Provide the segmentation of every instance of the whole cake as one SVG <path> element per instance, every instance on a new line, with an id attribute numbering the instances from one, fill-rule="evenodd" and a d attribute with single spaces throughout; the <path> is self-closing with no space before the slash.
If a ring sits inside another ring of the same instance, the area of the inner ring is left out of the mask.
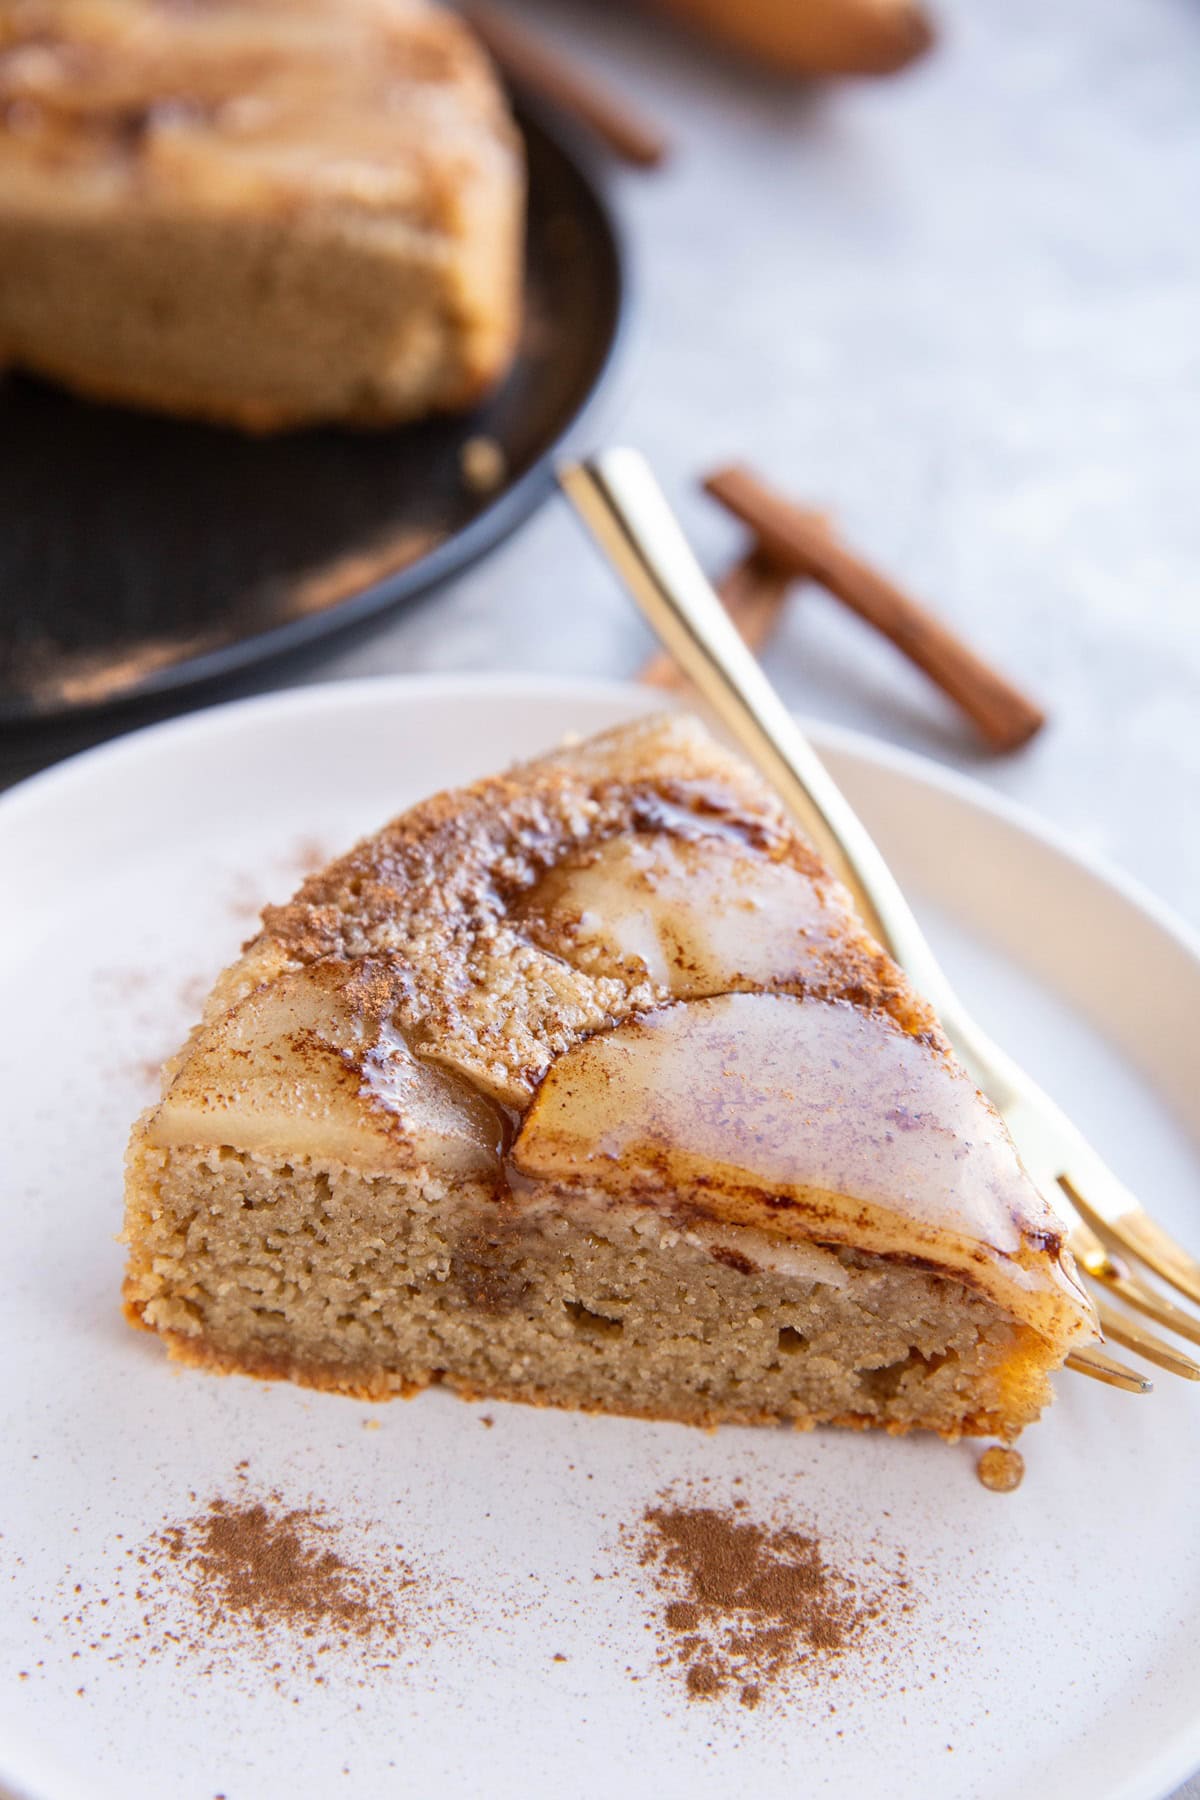
<path id="1" fill-rule="evenodd" d="M 673 715 L 634 724 L 414 808 L 302 886 L 216 984 L 201 1023 L 165 1071 L 162 1097 L 134 1127 L 127 1178 L 127 1313 L 186 1361 L 379 1398 L 443 1381 L 463 1393 L 692 1421 L 830 1423 L 1015 1435 L 1050 1398 L 1049 1373 L 1097 1331 L 1057 1222 L 1024 1172 L 1001 1121 L 952 1057 L 932 1014 L 857 920 L 848 897 L 751 774 L 691 720 Z"/>
<path id="2" fill-rule="evenodd" d="M 511 361 L 519 315 L 524 205 L 521 145 L 489 63 L 462 22 L 423 0 L 4 0 L 0 7 L 0 362 L 22 366 L 101 398 L 263 430 L 327 421 L 386 423 L 473 405 L 503 374 Z"/>

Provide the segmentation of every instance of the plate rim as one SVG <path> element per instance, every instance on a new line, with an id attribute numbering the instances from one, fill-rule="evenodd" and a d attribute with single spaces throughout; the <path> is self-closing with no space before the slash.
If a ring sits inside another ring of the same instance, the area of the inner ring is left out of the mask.
<path id="1" fill-rule="evenodd" d="M 323 682 L 211 704 L 174 718 L 134 728 L 29 777 L 0 797 L 0 850 L 10 825 L 35 817 L 44 805 L 72 801 L 74 789 L 82 793 L 94 775 L 119 774 L 123 764 L 134 764 L 161 743 L 185 748 L 223 734 L 230 724 L 342 710 L 361 701 L 401 704 L 414 693 L 443 704 L 475 695 L 570 699 L 647 711 L 676 710 L 680 704 L 631 682 L 531 672 L 452 673 L 402 674 Z M 818 748 L 896 773 L 947 795 L 1032 838 L 1040 846 L 1115 891 L 1200 971 L 1200 934 L 1136 878 L 1071 840 L 1069 831 L 1051 824 L 1025 805 L 921 753 L 893 745 L 853 728 L 804 719 Z M 1099 1792 L 1098 1800 L 1166 1800 L 1200 1770 L 1200 1714 L 1161 1745 L 1138 1770 Z M 0 1785 L 12 1779 L 0 1747 Z"/>
<path id="2" fill-rule="evenodd" d="M 89 777 L 92 768 L 118 766 L 122 759 L 139 757 L 144 739 L 165 742 L 219 733 L 225 715 L 258 713 L 265 718 L 290 711 L 327 710 L 355 699 L 376 699 L 389 690 L 400 701 L 415 689 L 449 698 L 456 692 L 553 694 L 626 703 L 636 699 L 644 711 L 686 709 L 686 703 L 630 680 L 562 675 L 541 671 L 412 671 L 301 683 L 293 687 L 210 702 L 166 719 L 131 724 L 117 735 L 81 749 L 25 777 L 0 794 L 0 830 L 58 788 Z M 896 745 L 859 729 L 797 713 L 798 722 L 817 747 L 877 765 L 945 793 L 961 803 L 984 811 L 1115 891 L 1200 965 L 1200 932 L 1132 872 L 1074 840 L 1068 827 L 1059 827 L 1025 803 L 992 789 L 984 782 L 919 751 Z"/>
<path id="3" fill-rule="evenodd" d="M 628 344 L 634 284 L 631 245 L 613 198 L 612 180 L 587 138 L 550 109 L 513 96 L 510 104 L 524 141 L 532 133 L 572 171 L 600 225 L 614 298 L 608 334 L 588 384 L 557 430 L 526 469 L 464 524 L 405 567 L 326 606 L 155 670 L 123 691 L 90 702 L 41 706 L 26 701 L 0 701 L 0 731 L 33 731 L 113 717 L 232 678 L 358 629 L 429 592 L 471 567 L 515 532 L 552 496 L 555 485 L 553 462 L 567 436 L 581 427 L 603 394 Z"/>

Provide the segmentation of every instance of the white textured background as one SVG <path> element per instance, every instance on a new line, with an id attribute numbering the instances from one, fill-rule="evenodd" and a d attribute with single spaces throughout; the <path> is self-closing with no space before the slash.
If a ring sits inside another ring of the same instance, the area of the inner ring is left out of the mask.
<path id="1" fill-rule="evenodd" d="M 705 557 L 716 568 L 736 547 L 739 535 L 695 489 L 696 474 L 720 459 L 751 456 L 781 484 L 834 511 L 849 536 L 1045 699 L 1053 724 L 1025 754 L 999 763 L 982 755 L 950 707 L 887 647 L 815 591 L 799 593 L 768 661 L 787 698 L 811 714 L 850 723 L 972 770 L 1136 873 L 1195 923 L 1200 904 L 1200 3 L 1184 0 L 942 0 L 943 43 L 922 66 L 895 81 L 811 93 L 771 90 L 601 1 L 565 7 L 540 0 L 531 9 L 549 33 L 590 56 L 670 126 L 677 152 L 667 170 L 612 180 L 632 246 L 637 299 L 624 361 L 587 435 L 636 442 L 650 453 Z M 559 504 L 454 586 L 288 680 L 411 669 L 543 669 L 620 676 L 635 671 L 648 645 L 631 609 Z"/>

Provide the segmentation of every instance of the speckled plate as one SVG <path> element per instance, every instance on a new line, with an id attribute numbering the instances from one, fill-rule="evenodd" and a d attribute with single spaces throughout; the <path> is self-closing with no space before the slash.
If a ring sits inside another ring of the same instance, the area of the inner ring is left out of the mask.
<path id="1" fill-rule="evenodd" d="M 171 1368 L 153 1339 L 128 1331 L 118 1313 L 121 1158 L 129 1121 L 149 1096 L 153 1065 L 188 1026 L 203 987 L 248 933 L 257 903 L 289 892 L 302 868 L 428 791 L 646 708 L 636 688 L 446 678 L 318 687 L 197 714 L 88 753 L 0 800 L 0 984 L 4 1258 L 0 1262 L 3 1478 L 0 1489 L 0 1783 L 17 1795 L 322 1800 L 342 1792 L 511 1796 L 876 1796 L 1157 1800 L 1200 1761 L 1200 1395 L 1166 1379 L 1140 1402 L 1064 1376 L 1051 1417 L 1025 1435 L 1025 1484 L 1002 1498 L 977 1484 L 972 1447 L 833 1432 L 700 1431 L 428 1396 L 386 1407 Z M 892 859 L 964 993 L 1179 1235 L 1200 1242 L 1193 1021 L 1200 1012 L 1200 953 L 1152 902 L 973 784 L 862 738 L 819 732 L 832 766 Z M 838 1663 L 817 1662 L 750 1712 L 731 1697 L 689 1701 L 677 1668 L 663 1665 L 662 1605 L 624 1538 L 662 1491 L 727 1501 L 817 1535 L 834 1566 L 884 1584 L 906 1558 L 911 1613 L 891 1595 L 880 1622 Z M 216 1496 L 276 1490 L 286 1505 L 320 1504 L 347 1554 L 398 1557 L 415 1572 L 399 1638 L 347 1647 L 198 1621 L 154 1534 Z"/>

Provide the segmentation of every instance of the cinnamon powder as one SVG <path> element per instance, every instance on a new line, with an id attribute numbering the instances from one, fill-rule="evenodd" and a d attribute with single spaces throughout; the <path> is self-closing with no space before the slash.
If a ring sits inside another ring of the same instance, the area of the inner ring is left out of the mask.
<path id="1" fill-rule="evenodd" d="M 164 1655 L 203 1675 L 254 1668 L 279 1690 L 294 1693 L 335 1673 L 363 1684 L 379 1671 L 420 1657 L 455 1606 L 454 1597 L 430 1571 L 417 1571 L 397 1545 L 382 1541 L 378 1525 L 342 1523 L 318 1500 L 288 1504 L 278 1491 L 258 1489 L 243 1462 L 226 1490 L 161 1525 L 138 1545 L 117 1545 L 103 1590 L 75 1583 L 70 1607 L 62 1622 L 73 1627 L 77 1649 L 141 1666 Z"/>
<path id="2" fill-rule="evenodd" d="M 871 1585 L 836 1564 L 815 1534 L 790 1524 L 752 1519 L 744 1499 L 723 1507 L 664 1496 L 646 1511 L 635 1537 L 641 1566 L 648 1571 L 658 1609 L 661 1663 L 682 1672 L 689 1699 L 706 1700 L 735 1695 L 744 1707 L 757 1708 L 767 1691 L 800 1673 L 809 1679 L 836 1672 L 836 1665 L 862 1647 L 870 1631 L 890 1613 L 898 1615 L 913 1610 L 908 1581 L 901 1571 L 886 1576 L 875 1562 Z"/>
<path id="3" fill-rule="evenodd" d="M 341 1644 L 382 1635 L 395 1637 L 400 1624 L 395 1596 L 415 1583 L 408 1566 L 388 1567 L 386 1583 L 353 1563 L 336 1547 L 335 1529 L 316 1507 L 283 1509 L 278 1496 L 240 1500 L 216 1498 L 189 1520 L 164 1527 L 151 1542 L 184 1578 L 197 1614 L 208 1626 L 240 1622 L 260 1632 L 277 1627 L 309 1639 L 322 1631 Z"/>

